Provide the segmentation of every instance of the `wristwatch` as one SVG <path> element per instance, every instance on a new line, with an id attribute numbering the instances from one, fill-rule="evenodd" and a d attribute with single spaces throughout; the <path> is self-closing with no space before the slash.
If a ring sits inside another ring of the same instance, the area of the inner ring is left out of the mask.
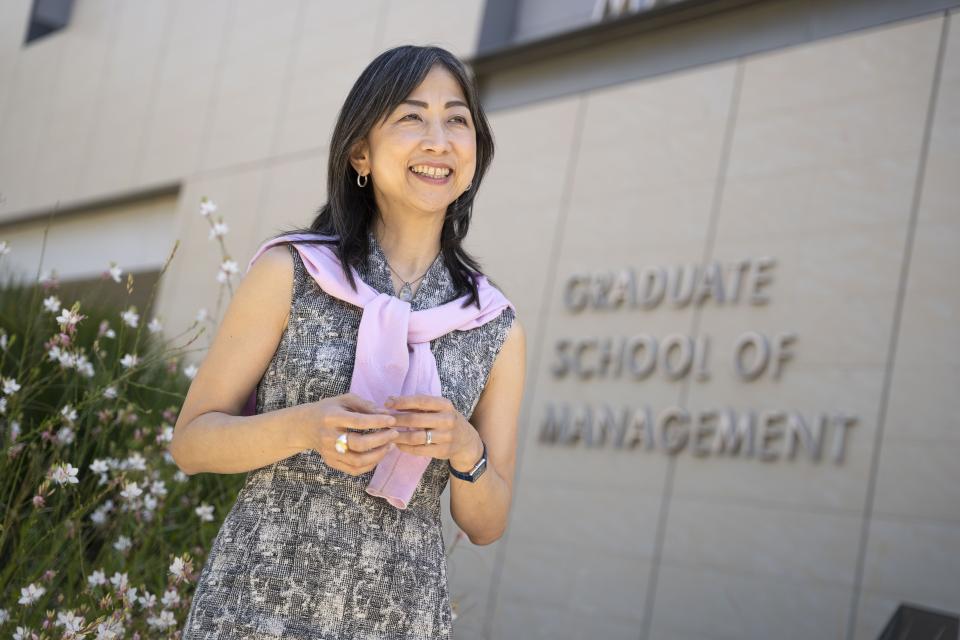
<path id="1" fill-rule="evenodd" d="M 483 446 L 483 452 L 479 461 L 477 462 L 469 473 L 462 473 L 453 468 L 448 458 L 448 466 L 451 474 L 460 479 L 470 482 L 475 482 L 483 473 L 486 469 L 487 465 L 487 453 L 486 446 L 481 439 Z"/>

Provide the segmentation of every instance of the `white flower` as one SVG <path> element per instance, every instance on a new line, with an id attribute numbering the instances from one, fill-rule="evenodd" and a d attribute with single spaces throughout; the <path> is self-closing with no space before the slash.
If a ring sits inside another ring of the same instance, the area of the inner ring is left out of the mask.
<path id="1" fill-rule="evenodd" d="M 152 495 L 147 495 L 144 499 L 144 506 L 147 511 L 152 511 L 156 509 L 158 502 L 156 498 Z"/>
<path id="2" fill-rule="evenodd" d="M 161 604 L 165 607 L 170 607 L 179 604 L 180 600 L 180 596 L 178 592 L 174 589 L 171 588 L 165 591 L 161 599 Z"/>
<path id="3" fill-rule="evenodd" d="M 116 262 L 112 261 L 111 260 L 110 265 L 111 265 L 109 271 L 110 275 L 115 282 L 119 283 L 121 280 L 122 269 L 118 266 Z"/>
<path id="4" fill-rule="evenodd" d="M 97 631 L 96 640 L 116 640 L 121 638 L 124 631 L 124 627 L 121 620 L 116 620 L 111 618 L 101 623 L 97 626 Z"/>
<path id="5" fill-rule="evenodd" d="M 78 484 L 79 482 L 77 475 L 79 469 L 75 468 L 69 463 L 65 463 L 53 466 L 50 472 L 50 478 L 59 485 L 70 484 Z"/>
<path id="6" fill-rule="evenodd" d="M 75 364 L 75 355 L 68 351 L 60 350 L 59 353 L 59 360 L 61 365 L 66 368 L 72 368 Z"/>
<path id="7" fill-rule="evenodd" d="M 6 623 L 9 619 L 9 614 L 7 610 L 5 609 L 0 608 L 0 626 L 1 626 Z"/>
<path id="8" fill-rule="evenodd" d="M 115 572 L 115 574 L 110 578 L 110 582 L 117 591 L 120 592 L 125 591 L 128 586 L 128 573 L 123 573 Z"/>
<path id="9" fill-rule="evenodd" d="M 201 201 L 200 210 L 200 214 L 205 217 L 209 216 L 209 214 L 215 212 L 217 209 L 217 205 L 212 201 L 204 197 Z"/>
<path id="10" fill-rule="evenodd" d="M 53 283 L 56 279 L 56 269 L 51 269 L 43 272 L 38 279 L 38 282 L 42 284 Z"/>
<path id="11" fill-rule="evenodd" d="M 122 469 L 130 469 L 144 471 L 146 470 L 146 460 L 139 452 L 135 452 L 120 464 Z"/>
<path id="12" fill-rule="evenodd" d="M 162 630 L 176 625 L 176 619 L 174 615 L 171 611 L 165 609 L 161 611 L 160 616 L 154 616 L 148 617 L 147 622 L 149 626 Z"/>
<path id="13" fill-rule="evenodd" d="M 64 308 L 56 319 L 57 322 L 63 327 L 71 327 L 75 325 L 86 316 L 83 316 L 76 312 Z"/>
<path id="14" fill-rule="evenodd" d="M 38 636 L 28 627 L 17 626 L 16 631 L 12 636 L 13 640 L 30 640 Z"/>
<path id="15" fill-rule="evenodd" d="M 20 389 L 21 387 L 14 378 L 6 378 L 2 378 L 3 384 L 3 391 L 5 395 L 11 395 Z"/>
<path id="16" fill-rule="evenodd" d="M 100 508 L 91 513 L 90 518 L 95 524 L 99 525 L 103 525 L 106 521 L 106 515 Z M 101 480 L 103 477 L 101 475 Z"/>
<path id="17" fill-rule="evenodd" d="M 177 482 L 184 483 L 188 481 L 189 477 L 182 470 L 178 469 L 174 474 L 174 478 Z"/>
<path id="18" fill-rule="evenodd" d="M 106 461 L 102 459 L 95 459 L 93 463 L 90 464 L 88 468 L 92 471 L 96 473 L 107 473 L 109 469 Z"/>
<path id="19" fill-rule="evenodd" d="M 126 368 L 134 367 L 139 361 L 138 357 L 134 354 L 127 354 L 121 359 L 120 363 Z"/>
<path id="20" fill-rule="evenodd" d="M 94 373 L 93 367 L 86 355 L 80 352 L 76 357 L 76 368 L 81 374 L 88 378 L 93 377 Z"/>
<path id="21" fill-rule="evenodd" d="M 208 316 L 208 312 L 206 308 L 202 308 L 197 311 L 196 317 L 196 322 L 203 322 Z"/>
<path id="22" fill-rule="evenodd" d="M 48 359 L 51 361 L 61 360 L 64 353 L 58 345 L 54 345 L 48 352 Z"/>
<path id="23" fill-rule="evenodd" d="M 18 602 L 19 604 L 28 605 L 33 603 L 41 597 L 46 591 L 45 587 L 32 583 L 21 589 L 21 596 Z"/>
<path id="24" fill-rule="evenodd" d="M 125 311 L 121 312 L 121 316 L 124 322 L 131 327 L 136 328 L 138 325 L 139 316 L 136 311 L 135 307 L 131 306 Z"/>
<path id="25" fill-rule="evenodd" d="M 191 364 L 185 368 L 183 372 L 188 378 L 193 379 L 198 371 L 197 367 Z"/>
<path id="26" fill-rule="evenodd" d="M 67 403 L 61 410 L 61 414 L 68 422 L 72 423 L 76 419 L 78 415 L 75 409 L 73 409 L 71 405 Z"/>
<path id="27" fill-rule="evenodd" d="M 96 570 L 89 576 L 88 576 L 87 580 L 91 587 L 103 585 L 107 583 L 104 571 L 102 570 Z"/>
<path id="28" fill-rule="evenodd" d="M 203 503 L 195 509 L 195 512 L 201 519 L 203 521 L 209 522 L 214 520 L 213 515 L 214 507 L 205 503 Z"/>
<path id="29" fill-rule="evenodd" d="M 174 427 L 168 425 L 164 425 L 160 434 L 159 435 L 159 441 L 168 443 L 172 442 L 174 435 Z"/>
<path id="30" fill-rule="evenodd" d="M 176 557 L 172 563 L 169 568 L 170 573 L 176 577 L 186 579 L 186 569 L 184 561 L 182 557 Z"/>
<path id="31" fill-rule="evenodd" d="M 0 255 L 5 255 L 10 252 L 10 248 L 8 242 L 4 240 L 5 241 L 0 241 Z M 2 624 L 2 621 L 0 621 L 0 624 Z"/>
<path id="32" fill-rule="evenodd" d="M 153 608 L 156 604 L 157 599 L 156 595 L 152 594 L 148 591 L 144 591 L 144 595 L 138 597 L 138 601 L 141 606 L 146 609 Z"/>
<path id="33" fill-rule="evenodd" d="M 106 332 L 105 331 L 104 336 L 109 338 L 113 338 L 117 337 L 115 332 L 112 328 L 108 328 Z"/>
<path id="34" fill-rule="evenodd" d="M 103 390 L 103 397 L 110 399 L 115 399 L 117 396 L 117 390 L 115 386 L 110 386 Z"/>
<path id="35" fill-rule="evenodd" d="M 163 480 L 156 480 L 151 484 L 150 492 L 154 495 L 160 497 L 166 496 L 168 492 L 165 484 Z"/>
<path id="36" fill-rule="evenodd" d="M 8 337 L 5 331 L 0 330 L 0 349 L 6 352 L 8 345 Z"/>
<path id="37" fill-rule="evenodd" d="M 225 235 L 229 230 L 228 226 L 221 220 L 221 221 L 214 224 L 209 233 L 208 240 L 211 240 L 217 237 L 221 237 Z"/>
<path id="38" fill-rule="evenodd" d="M 221 264 L 217 277 L 217 281 L 221 283 L 226 282 L 230 277 L 230 276 L 239 272 L 238 266 L 236 262 L 228 259 Z"/>
<path id="39" fill-rule="evenodd" d="M 78 633 L 84 624 L 84 617 L 75 615 L 73 609 L 66 612 L 59 612 L 57 616 L 56 626 L 63 626 L 65 634 L 70 634 L 74 635 Z"/>
<path id="40" fill-rule="evenodd" d="M 53 313 L 60 311 L 61 307 L 61 302 L 55 295 L 51 295 L 43 300 L 43 304 L 46 310 Z"/>
<path id="41" fill-rule="evenodd" d="M 121 534 L 115 542 L 114 541 L 113 547 L 122 553 L 129 549 L 131 547 L 132 543 L 129 537 L 122 535 Z"/>
<path id="42" fill-rule="evenodd" d="M 90 516 L 90 518 L 95 524 L 100 525 L 105 524 L 107 519 L 106 514 L 112 507 L 105 504 L 96 509 Z M 101 474 L 101 482 L 98 484 L 106 484 L 106 476 Z"/>
<path id="43" fill-rule="evenodd" d="M 56 433 L 57 440 L 64 444 L 68 445 L 73 443 L 75 439 L 74 431 L 68 426 L 64 426 Z"/>
<path id="44" fill-rule="evenodd" d="M 157 318 L 153 318 L 148 325 L 148 330 L 152 333 L 156 333 L 162 331 L 162 325 Z"/>
<path id="45" fill-rule="evenodd" d="M 7 403 L 7 399 L 4 397 L 0 397 L 0 415 L 1 415 L 6 413 Z"/>
<path id="46" fill-rule="evenodd" d="M 123 490 L 120 495 L 126 500 L 129 501 L 139 497 L 143 492 L 141 488 L 134 482 L 126 482 Z"/>

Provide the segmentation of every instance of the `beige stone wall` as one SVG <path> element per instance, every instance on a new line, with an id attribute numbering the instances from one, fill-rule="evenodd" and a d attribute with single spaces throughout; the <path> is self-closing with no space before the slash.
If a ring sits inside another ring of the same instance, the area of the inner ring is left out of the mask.
<path id="1" fill-rule="evenodd" d="M 468 570 L 495 582 L 493 638 L 528 629 L 529 637 L 596 637 L 705 638 L 874 638 L 901 600 L 960 612 L 960 443 L 953 389 L 959 388 L 960 290 L 951 283 L 958 264 L 958 70 L 955 16 L 937 86 L 933 86 L 945 21 L 938 15 L 494 114 L 493 123 L 501 148 L 482 196 L 472 241 L 493 265 L 507 265 L 500 277 L 530 329 L 530 380 L 524 410 L 521 462 L 509 538 L 481 551 Z M 543 444 L 538 438 L 549 402 L 612 407 L 782 409 L 811 418 L 822 411 L 854 414 L 843 463 L 798 456 L 795 460 L 692 455 Z M 573 274 L 686 263 L 731 262 L 768 256 L 775 260 L 767 303 L 571 313 L 563 304 L 564 287 Z M 560 339 L 630 336 L 645 333 L 662 339 L 674 333 L 711 339 L 710 379 L 651 377 L 642 381 L 557 378 L 549 371 Z M 796 333 L 793 355 L 778 379 L 737 380 L 729 368 L 732 344 L 745 331 Z M 924 131 L 932 116 L 928 149 Z"/>
<path id="2" fill-rule="evenodd" d="M 960 291 L 953 280 L 960 271 L 960 36 L 956 13 L 936 15 L 490 114 L 498 148 L 478 201 L 468 246 L 515 303 L 528 332 L 528 382 L 523 410 L 512 518 L 507 537 L 488 547 L 462 546 L 451 560 L 451 592 L 461 603 L 458 638 L 874 638 L 901 600 L 960 612 L 960 410 Z M 164 325 L 174 334 L 192 321 L 198 308 L 216 306 L 219 255 L 197 210 L 201 196 L 214 198 L 231 229 L 226 240 L 242 271 L 259 242 L 282 227 L 307 224 L 325 197 L 326 147 L 337 111 L 354 78 L 375 54 L 400 42 L 438 43 L 463 56 L 472 55 L 484 3 L 175 1 L 159 3 L 81 0 L 67 30 L 20 48 L 28 0 L 0 4 L 0 240 L 58 201 L 70 206 L 165 187 L 177 194 L 149 213 L 130 206 L 136 221 L 159 225 L 131 233 L 128 222 L 91 212 L 66 223 L 110 230 L 115 243 L 150 240 L 146 255 L 165 256 L 174 240 L 182 243 L 162 290 Z M 775 461 L 747 457 L 548 444 L 538 440 L 549 404 L 570 406 L 794 411 L 806 417 L 842 411 L 855 416 L 842 462 L 784 457 L 783 439 L 773 441 Z M 571 312 L 563 304 L 565 286 L 574 274 L 747 260 L 773 259 L 767 302 Z M 558 340 L 640 335 L 664 339 L 673 334 L 710 339 L 709 378 L 668 379 L 660 368 L 647 379 L 583 380 L 553 375 Z M 733 342 L 746 331 L 797 334 L 780 376 L 739 381 L 730 367 Z M 65 244 L 54 258 L 73 265 L 77 258 Z M 105 259 L 132 260 L 118 247 Z"/>

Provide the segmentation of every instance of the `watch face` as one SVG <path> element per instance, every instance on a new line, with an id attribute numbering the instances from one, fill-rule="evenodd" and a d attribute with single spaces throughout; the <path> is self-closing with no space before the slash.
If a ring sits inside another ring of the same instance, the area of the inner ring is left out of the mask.
<path id="1" fill-rule="evenodd" d="M 479 477 L 486 469 L 487 463 L 486 458 L 483 458 L 472 473 L 474 480 Z"/>

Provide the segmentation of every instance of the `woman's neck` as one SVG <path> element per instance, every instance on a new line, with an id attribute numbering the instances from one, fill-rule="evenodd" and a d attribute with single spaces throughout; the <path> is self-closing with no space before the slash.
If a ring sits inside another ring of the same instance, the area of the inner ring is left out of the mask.
<path id="1" fill-rule="evenodd" d="M 392 270 L 399 274 L 403 281 L 411 281 L 420 277 L 430 268 L 440 251 L 440 236 L 442 228 L 442 218 L 438 223 L 432 220 L 418 223 L 393 224 L 378 218 L 374 221 L 373 232 Z"/>

